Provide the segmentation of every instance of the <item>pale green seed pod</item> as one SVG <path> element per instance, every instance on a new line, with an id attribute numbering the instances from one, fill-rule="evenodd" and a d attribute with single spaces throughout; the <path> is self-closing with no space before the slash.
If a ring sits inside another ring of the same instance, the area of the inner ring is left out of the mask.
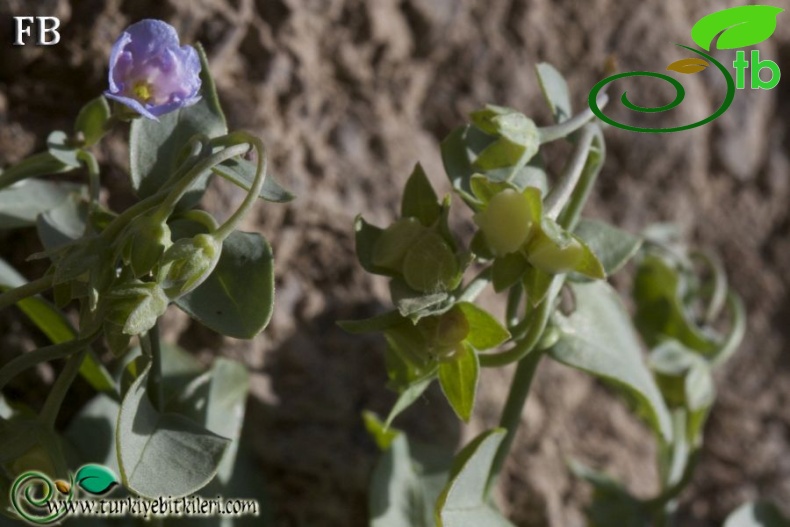
<path id="1" fill-rule="evenodd" d="M 427 230 L 408 251 L 403 261 L 402 272 L 406 283 L 413 289 L 420 292 L 430 293 L 452 291 L 459 285 L 461 278 L 460 267 L 457 257 L 447 242 L 435 231 Z"/>
<path id="2" fill-rule="evenodd" d="M 417 327 L 425 338 L 430 352 L 439 359 L 448 358 L 454 354 L 457 346 L 466 339 L 470 330 L 468 321 L 462 310 L 455 305 L 448 311 L 440 315 L 425 317 L 418 322 Z"/>
<path id="3" fill-rule="evenodd" d="M 475 215 L 474 220 L 483 233 L 491 251 L 496 256 L 504 256 L 520 249 L 528 239 L 532 231 L 536 218 L 534 218 L 528 200 L 523 194 L 511 189 L 506 189 L 494 196 L 488 204 L 485 210 Z"/>

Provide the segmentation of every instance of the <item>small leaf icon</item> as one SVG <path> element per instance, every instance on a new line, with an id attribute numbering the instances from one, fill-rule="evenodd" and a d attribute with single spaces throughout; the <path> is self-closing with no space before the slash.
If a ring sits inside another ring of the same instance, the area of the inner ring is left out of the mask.
<path id="1" fill-rule="evenodd" d="M 71 489 L 71 487 L 69 483 L 65 481 L 61 480 L 57 480 L 56 482 L 55 480 L 55 485 L 59 492 L 64 495 L 68 495 Z"/>
<path id="2" fill-rule="evenodd" d="M 684 74 L 693 74 L 704 70 L 709 66 L 709 62 L 701 58 L 687 58 L 678 60 L 670 64 L 666 69 L 669 71 L 673 71 Z"/>
<path id="3" fill-rule="evenodd" d="M 692 28 L 691 36 L 695 43 L 704 49 L 709 51 L 715 37 L 722 33 L 716 44 L 718 49 L 731 49 L 752 46 L 768 39 L 775 31 L 777 24 L 777 17 L 784 9 L 772 6 L 762 5 L 747 5 L 726 9 L 712 13 L 700 19 Z"/>
<path id="4" fill-rule="evenodd" d="M 110 490 L 118 483 L 117 477 L 112 470 L 101 465 L 90 464 L 80 468 L 75 477 L 76 483 L 84 490 L 89 493 L 96 495 L 106 494 Z"/>

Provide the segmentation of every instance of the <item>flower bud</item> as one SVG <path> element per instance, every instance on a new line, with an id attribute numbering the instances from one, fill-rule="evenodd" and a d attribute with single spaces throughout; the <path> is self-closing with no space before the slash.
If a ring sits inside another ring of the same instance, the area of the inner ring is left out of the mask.
<path id="1" fill-rule="evenodd" d="M 517 251 L 527 240 L 531 234 L 533 225 L 537 219 L 533 217 L 532 211 L 528 199 L 523 194 L 511 189 L 505 189 L 494 196 L 488 204 L 485 210 L 475 215 L 474 220 L 483 233 L 492 252 L 496 256 L 503 256 Z"/>
<path id="2" fill-rule="evenodd" d="M 123 328 L 123 333 L 127 335 L 140 335 L 153 327 L 156 321 L 166 310 L 170 300 L 160 286 L 154 282 L 143 282 L 135 280 L 130 282 L 120 284 L 112 288 L 108 295 L 108 302 L 107 320 Z"/>
<path id="3" fill-rule="evenodd" d="M 407 217 L 397 221 L 384 230 L 380 237 L 376 242 L 373 248 L 372 263 L 376 266 L 386 268 L 400 273 L 403 261 L 408 251 L 422 235 L 426 232 L 427 228 L 423 226 L 417 218 Z"/>
<path id="4" fill-rule="evenodd" d="M 211 273 L 218 263 L 222 249 L 222 243 L 216 240 L 213 236 L 206 234 L 199 234 L 194 237 L 178 240 L 166 252 L 163 259 L 162 270 L 159 281 L 168 297 L 173 300 L 190 292 L 199 286 Z"/>
<path id="5" fill-rule="evenodd" d="M 170 229 L 166 223 L 157 219 L 153 216 L 140 216 L 131 222 L 127 229 L 122 252 L 123 261 L 131 267 L 134 277 L 138 278 L 146 275 L 151 272 L 160 261 L 166 249 L 172 245 Z"/>

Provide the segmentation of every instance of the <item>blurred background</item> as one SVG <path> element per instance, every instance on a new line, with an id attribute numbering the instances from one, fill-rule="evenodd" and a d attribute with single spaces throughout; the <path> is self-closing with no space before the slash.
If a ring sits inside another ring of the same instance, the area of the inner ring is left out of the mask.
<path id="1" fill-rule="evenodd" d="M 184 43 L 204 44 L 231 129 L 249 129 L 265 140 L 278 178 L 299 196 L 291 205 L 261 204 L 248 229 L 259 229 L 274 246 L 278 287 L 274 320 L 254 342 L 219 338 L 176 311 L 167 315 L 164 335 L 208 362 L 219 353 L 243 361 L 255 373 L 244 431 L 267 483 L 278 526 L 366 526 L 366 488 L 378 451 L 363 429 L 360 413 L 366 408 L 385 413 L 395 399 L 385 388 L 384 339 L 347 336 L 335 326 L 336 320 L 373 315 L 387 307 L 386 285 L 365 274 L 354 256 L 352 220 L 359 211 L 372 223 L 383 225 L 395 218 L 403 185 L 415 162 L 420 161 L 439 190 L 448 191 L 438 150 L 439 140 L 485 102 L 512 106 L 545 125 L 550 120 L 533 71 L 537 62 L 550 62 L 568 77 L 576 109 L 584 109 L 589 88 L 604 76 L 604 62 L 613 54 L 622 71 L 659 71 L 685 55 L 673 43 L 690 44 L 689 29 L 705 13 L 742 3 L 662 0 L 631 3 L 597 0 L 7 0 L 0 3 L 0 167 L 14 163 L 41 148 L 51 129 L 70 129 L 80 107 L 105 89 L 110 46 L 128 24 L 144 18 L 160 18 L 176 26 Z M 733 284 L 748 305 L 749 325 L 745 344 L 716 380 L 719 396 L 706 430 L 706 445 L 691 487 L 681 496 L 681 526 L 719 526 L 728 512 L 743 502 L 762 496 L 790 510 L 790 193 L 789 162 L 790 80 L 770 91 L 740 90 L 730 111 L 710 125 L 671 135 L 638 134 L 611 128 L 606 131 L 608 157 L 587 212 L 635 232 L 656 221 L 676 223 L 694 243 L 722 254 Z M 499 492 L 500 505 L 520 527 L 581 527 L 589 489 L 571 477 L 565 461 L 572 456 L 621 478 L 638 494 L 647 496 L 657 488 L 652 437 L 613 393 L 583 375 L 544 360 Z M 457 445 L 496 423 L 511 371 L 486 372 L 473 423 L 460 431 L 442 398 L 430 396 L 403 419 L 402 426 L 418 437 Z M 125 137 L 120 132 L 103 143 L 98 153 L 110 205 L 121 208 L 131 202 Z M 13 16 L 58 16 L 61 21 L 61 43 L 52 47 L 13 47 Z M 713 113 L 724 95 L 719 81 L 703 73 L 684 80 L 689 92 L 678 119 L 688 123 Z M 40 338 L 15 312 L 0 312 L 0 361 Z M 0 233 L 0 255 L 34 277 L 24 258 L 38 249 L 32 232 Z M 781 14 L 776 35 L 760 45 L 762 55 L 790 72 L 790 15 Z M 239 189 L 216 181 L 206 200 L 206 208 L 222 216 L 242 197 Z M 638 102 L 665 101 L 673 95 L 645 83 Z M 43 367 L 24 380 L 44 391 L 53 373 Z"/>

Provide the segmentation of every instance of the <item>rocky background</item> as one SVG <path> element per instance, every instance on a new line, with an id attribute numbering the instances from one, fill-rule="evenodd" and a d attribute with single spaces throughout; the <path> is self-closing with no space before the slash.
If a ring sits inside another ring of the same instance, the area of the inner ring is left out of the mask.
<path id="1" fill-rule="evenodd" d="M 627 3 L 610 0 L 44 0 L 5 0 L 0 6 L 0 166 L 14 163 L 41 147 L 51 128 L 69 129 L 80 106 L 105 88 L 110 45 L 127 25 L 142 18 L 161 18 L 175 25 L 184 41 L 204 43 L 231 129 L 248 129 L 264 138 L 281 181 L 299 196 L 291 205 L 262 204 L 254 225 L 270 239 L 276 254 L 278 292 L 275 319 L 263 335 L 251 342 L 217 338 L 176 312 L 167 317 L 166 336 L 206 360 L 219 353 L 244 361 L 255 374 L 245 430 L 267 482 L 278 526 L 355 527 L 365 525 L 367 483 L 377 452 L 359 420 L 362 409 L 386 412 L 394 396 L 385 390 L 382 339 L 350 337 L 335 327 L 335 320 L 371 315 L 386 306 L 385 284 L 365 274 L 354 258 L 352 223 L 356 212 L 381 225 L 395 217 L 403 184 L 414 163 L 421 160 L 436 186 L 447 191 L 437 143 L 472 110 L 488 102 L 518 108 L 545 125 L 549 119 L 533 73 L 536 62 L 549 61 L 568 76 L 577 108 L 583 108 L 589 88 L 603 77 L 603 63 L 613 54 L 623 70 L 659 71 L 684 55 L 673 43 L 690 43 L 689 30 L 698 17 L 734 3 L 670 0 Z M 790 223 L 788 166 L 790 86 L 785 80 L 772 91 L 742 90 L 725 116 L 705 127 L 666 136 L 607 130 L 609 156 L 587 213 L 637 232 L 654 221 L 678 223 L 694 243 L 718 251 L 749 310 L 749 331 L 743 348 L 717 378 L 719 397 L 706 431 L 706 447 L 691 487 L 683 494 L 680 524 L 686 527 L 718 526 L 731 508 L 761 495 L 787 508 L 790 498 Z M 571 478 L 564 461 L 572 456 L 624 479 L 639 495 L 656 490 L 652 439 L 615 395 L 587 377 L 547 361 L 541 367 L 499 495 L 501 505 L 519 527 L 581 527 L 589 488 Z M 440 398 L 430 397 L 403 421 L 416 436 L 459 442 L 496 423 L 511 371 L 486 372 L 474 422 L 456 438 L 453 418 Z M 62 41 L 55 47 L 12 47 L 12 14 L 60 16 Z M 98 151 L 111 205 L 121 208 L 130 202 L 124 138 L 119 134 Z M 690 122 L 711 114 L 724 93 L 711 73 L 683 80 L 689 92 L 678 120 Z M 37 337 L 15 312 L 0 313 L 0 350 L 13 354 Z M 782 14 L 777 33 L 759 49 L 790 72 L 790 15 Z M 25 232 L 0 235 L 0 254 L 20 267 L 37 246 L 33 236 Z M 241 198 L 237 188 L 219 182 L 207 198 L 207 208 L 220 214 Z M 645 104 L 673 96 L 647 84 L 636 89 Z M 28 380 L 35 387 L 50 380 L 53 371 L 40 368 Z M 32 277 L 36 268 L 22 267 Z"/>

